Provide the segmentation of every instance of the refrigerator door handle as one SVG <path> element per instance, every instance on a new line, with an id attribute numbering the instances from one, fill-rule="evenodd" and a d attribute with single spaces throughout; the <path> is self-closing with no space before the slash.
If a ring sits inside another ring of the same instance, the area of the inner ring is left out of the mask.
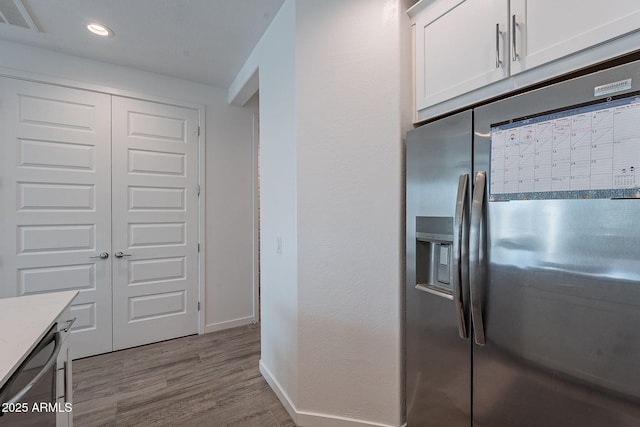
<path id="1" fill-rule="evenodd" d="M 484 203 L 486 176 L 486 172 L 482 171 L 476 174 L 472 200 L 469 245 L 470 250 L 469 259 L 470 288 L 471 310 L 471 315 L 476 344 L 481 345 L 486 345 L 485 335 L 482 312 L 482 303 L 481 292 L 485 276 L 485 267 L 484 252 L 481 239 L 484 216 Z"/>
<path id="2" fill-rule="evenodd" d="M 468 234 L 465 228 L 467 212 L 467 197 L 469 174 L 462 174 L 459 176 L 454 223 L 453 256 L 453 282 L 454 302 L 456 310 L 456 319 L 460 338 L 466 339 L 469 335 L 467 329 L 464 311 L 463 294 L 462 286 L 465 280 L 468 280 L 468 273 L 467 242 Z"/>

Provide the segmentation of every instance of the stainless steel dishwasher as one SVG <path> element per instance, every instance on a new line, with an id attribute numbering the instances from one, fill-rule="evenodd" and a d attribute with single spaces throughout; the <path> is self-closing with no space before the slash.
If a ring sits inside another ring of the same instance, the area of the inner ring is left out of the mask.
<path id="1" fill-rule="evenodd" d="M 61 377 L 65 382 L 66 376 L 57 375 L 56 361 L 65 340 L 69 328 L 58 330 L 57 322 L 49 330 L 0 391 L 0 426 L 14 427 L 33 426 L 56 426 L 57 412 L 65 408 L 58 408 L 58 401 L 57 390 L 62 388 L 55 382 Z M 63 386 L 63 391 L 69 388 Z"/>

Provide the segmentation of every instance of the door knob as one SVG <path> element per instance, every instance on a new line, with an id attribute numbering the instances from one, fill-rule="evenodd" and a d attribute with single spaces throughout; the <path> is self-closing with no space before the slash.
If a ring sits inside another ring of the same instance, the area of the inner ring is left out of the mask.
<path id="1" fill-rule="evenodd" d="M 131 256 L 130 254 L 126 254 L 121 251 L 119 251 L 114 254 L 116 258 L 119 258 Z"/>
<path id="2" fill-rule="evenodd" d="M 96 258 L 107 259 L 109 257 L 109 253 L 107 252 L 103 252 L 99 254 L 100 255 L 89 257 L 90 258 Z"/>

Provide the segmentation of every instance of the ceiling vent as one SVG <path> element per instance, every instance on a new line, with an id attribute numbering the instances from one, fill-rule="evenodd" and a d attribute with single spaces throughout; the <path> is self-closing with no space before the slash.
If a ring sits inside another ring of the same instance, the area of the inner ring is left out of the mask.
<path id="1" fill-rule="evenodd" d="M 27 29 L 37 32 L 39 32 L 39 29 L 32 17 L 30 15 L 22 1 L 23 0 L 0 0 L 0 23 L 2 23 Z"/>

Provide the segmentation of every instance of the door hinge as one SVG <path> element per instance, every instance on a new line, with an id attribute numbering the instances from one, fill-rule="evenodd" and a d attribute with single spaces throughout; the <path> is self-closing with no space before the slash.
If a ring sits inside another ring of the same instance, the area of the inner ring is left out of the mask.
<path id="1" fill-rule="evenodd" d="M 197 136 L 200 136 L 201 132 L 200 127 L 199 125 L 197 128 Z"/>
<path id="2" fill-rule="evenodd" d="M 200 311 L 201 305 L 199 301 L 198 300 L 197 307 L 197 311 Z"/>
<path id="3" fill-rule="evenodd" d="M 197 252 L 200 253 L 200 243 L 198 243 L 197 246 Z"/>
<path id="4" fill-rule="evenodd" d="M 198 183 L 197 188 L 197 196 L 200 196 L 201 191 L 201 187 Z"/>

